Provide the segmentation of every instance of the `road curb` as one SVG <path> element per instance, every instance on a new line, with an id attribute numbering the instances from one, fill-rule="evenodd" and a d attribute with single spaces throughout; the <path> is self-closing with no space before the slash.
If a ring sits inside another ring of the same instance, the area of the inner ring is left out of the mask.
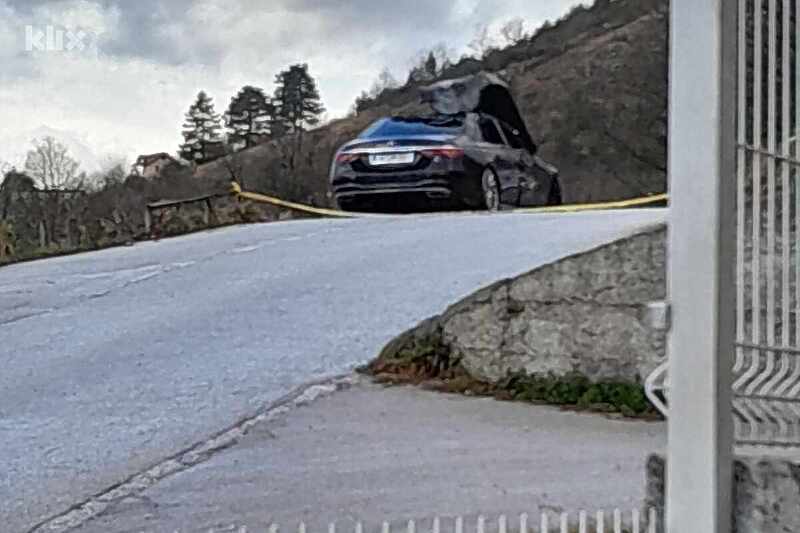
<path id="1" fill-rule="evenodd" d="M 255 413 L 241 418 L 233 424 L 137 473 L 131 475 L 121 482 L 105 489 L 57 514 L 42 521 L 27 530 L 27 533 L 63 533 L 77 528 L 106 511 L 110 506 L 119 501 L 143 492 L 165 478 L 193 467 L 210 459 L 216 454 L 234 445 L 256 425 L 270 421 L 298 407 L 310 404 L 319 399 L 353 386 L 362 381 L 362 377 L 352 373 L 347 373 L 311 381 L 297 387 L 285 395 L 261 408 Z"/>

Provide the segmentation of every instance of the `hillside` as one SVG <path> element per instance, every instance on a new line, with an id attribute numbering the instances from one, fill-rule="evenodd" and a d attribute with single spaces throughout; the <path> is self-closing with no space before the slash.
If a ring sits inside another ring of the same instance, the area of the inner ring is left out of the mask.
<path id="1" fill-rule="evenodd" d="M 577 8 L 556 24 L 540 29 L 532 38 L 512 47 L 491 52 L 482 60 L 466 59 L 442 72 L 441 79 L 457 77 L 483 70 L 497 72 L 508 81 L 530 131 L 540 147 L 540 154 L 560 168 L 566 202 L 610 200 L 664 192 L 666 186 L 667 66 L 668 0 L 599 0 L 590 8 Z M 279 139 L 242 151 L 231 159 L 214 161 L 197 169 L 198 176 L 221 179 L 240 176 L 246 187 L 320 205 L 328 203 L 327 173 L 334 150 L 380 116 L 414 113 L 426 109 L 418 103 L 417 86 L 409 86 L 384 92 L 357 114 L 306 133 L 300 140 Z"/>

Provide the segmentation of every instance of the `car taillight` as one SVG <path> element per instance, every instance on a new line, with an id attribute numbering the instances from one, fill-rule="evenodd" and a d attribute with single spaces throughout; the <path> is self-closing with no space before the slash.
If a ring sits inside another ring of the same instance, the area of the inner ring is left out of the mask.
<path id="1" fill-rule="evenodd" d="M 457 159 L 463 157 L 464 153 L 463 149 L 454 147 L 445 147 L 441 148 L 426 149 L 419 152 L 424 156 L 430 158 L 440 157 L 450 159 Z"/>
<path id="2" fill-rule="evenodd" d="M 359 158 L 360 158 L 361 154 L 355 153 L 348 153 L 347 152 L 343 153 L 337 154 L 336 161 L 339 164 L 346 164 L 351 162 Z"/>

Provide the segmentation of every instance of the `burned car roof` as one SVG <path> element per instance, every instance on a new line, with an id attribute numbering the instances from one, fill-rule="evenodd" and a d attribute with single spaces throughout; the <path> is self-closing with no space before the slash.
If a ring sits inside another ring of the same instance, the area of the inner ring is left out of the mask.
<path id="1" fill-rule="evenodd" d="M 523 142 L 531 153 L 536 153 L 536 146 L 531 137 L 515 103 L 508 86 L 498 75 L 482 72 L 474 75 L 456 79 L 446 80 L 424 87 L 420 88 L 421 101 L 428 103 L 437 114 L 446 115 L 455 115 L 471 112 L 484 113 L 495 117 L 518 131 Z"/>

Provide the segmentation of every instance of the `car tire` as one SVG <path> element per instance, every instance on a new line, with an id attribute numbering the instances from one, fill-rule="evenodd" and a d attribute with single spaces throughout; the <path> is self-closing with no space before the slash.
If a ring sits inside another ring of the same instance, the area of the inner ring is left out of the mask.
<path id="1" fill-rule="evenodd" d="M 496 175 L 492 169 L 486 168 L 482 174 L 481 183 L 483 195 L 483 206 L 489 211 L 494 212 L 499 211 L 501 207 L 500 198 L 500 187 L 498 179 Z"/>
<path id="2" fill-rule="evenodd" d="M 547 205 L 552 206 L 562 205 L 563 202 L 560 184 L 558 177 L 553 177 L 551 183 L 550 190 L 548 194 Z"/>

